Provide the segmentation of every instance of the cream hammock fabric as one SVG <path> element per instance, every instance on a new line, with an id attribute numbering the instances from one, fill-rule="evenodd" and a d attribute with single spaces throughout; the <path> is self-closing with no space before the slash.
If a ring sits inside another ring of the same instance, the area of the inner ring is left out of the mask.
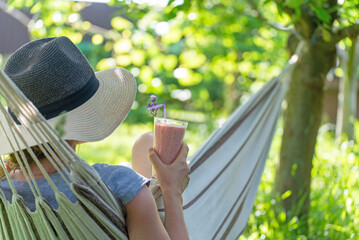
<path id="1" fill-rule="evenodd" d="M 283 81 L 289 77 L 289 67 L 280 76 L 269 82 L 242 106 L 234 112 L 224 125 L 213 133 L 196 153 L 189 158 L 191 170 L 191 182 L 183 194 L 184 212 L 186 222 L 191 239 L 236 239 L 243 231 L 252 208 L 271 142 L 281 110 L 281 104 L 284 93 Z M 76 154 L 46 123 L 35 107 L 34 107 L 0 68 L 0 94 L 13 111 L 20 121 L 38 142 L 44 145 L 42 150 L 50 161 L 57 164 L 59 171 L 74 193 L 78 200 L 75 204 L 70 202 L 64 194 L 60 193 L 47 174 L 43 172 L 55 192 L 59 207 L 57 210 L 52 209 L 43 199 L 32 174 L 28 174 L 27 179 L 35 197 L 36 211 L 32 212 L 26 207 L 21 197 L 17 195 L 16 191 L 6 171 L 6 177 L 12 187 L 13 195 L 11 204 L 5 200 L 4 194 L 0 190 L 0 239 L 9 239 L 127 239 L 125 224 L 125 212 L 122 206 L 104 184 L 95 170 L 80 158 Z M 20 144 L 26 144 L 12 119 L 6 110 L 3 99 L 0 108 L 0 149 L 2 144 L 11 144 L 15 152 Z M 153 192 L 160 211 L 163 215 L 164 210 L 159 190 L 155 188 Z M 66 159 L 70 172 L 65 167 L 59 160 L 58 155 L 62 159 Z M 30 167 L 26 164 L 20 164 L 21 169 L 24 173 Z M 5 125 L 11 126 L 11 131 L 4 132 Z M 24 158 L 21 150 L 18 159 Z M 38 159 L 34 156 L 34 160 L 38 163 Z"/>

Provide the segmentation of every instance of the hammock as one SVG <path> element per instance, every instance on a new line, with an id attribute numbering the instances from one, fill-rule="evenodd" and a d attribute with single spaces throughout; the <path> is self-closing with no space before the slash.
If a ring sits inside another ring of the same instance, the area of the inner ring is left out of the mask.
<path id="1" fill-rule="evenodd" d="M 280 76 L 267 83 L 262 89 L 255 94 L 241 107 L 234 112 L 224 125 L 213 133 L 196 153 L 189 158 L 191 173 L 191 182 L 183 194 L 184 214 L 189 233 L 191 239 L 236 239 L 243 231 L 252 208 L 278 118 L 284 93 L 283 81 L 289 76 L 289 67 Z M 5 173 L 13 192 L 12 203 L 7 201 L 2 191 L 0 191 L 0 239 L 128 239 L 125 224 L 125 210 L 100 178 L 97 172 L 77 155 L 46 123 L 41 114 L 0 68 L 0 93 L 19 120 L 38 143 L 42 143 L 42 151 L 62 175 L 77 198 L 77 202 L 73 203 L 57 189 L 43 168 L 42 172 L 55 192 L 59 208 L 55 210 L 42 198 L 34 177 L 25 161 L 21 163 L 25 157 L 21 150 L 16 156 L 22 172 L 28 172 L 27 180 L 35 197 L 36 210 L 32 212 L 27 208 L 21 197 L 17 194 L 7 171 Z M 1 101 L 0 108 L 0 147 L 9 144 L 15 153 L 21 146 L 27 146 L 27 150 L 32 153 L 18 128 Z M 163 204 L 159 190 L 155 187 L 153 191 L 160 214 L 164 213 Z M 71 172 L 66 168 L 59 158 L 64 159 Z M 37 158 L 33 155 L 34 161 L 41 167 Z M 5 131 L 9 126 L 11 131 Z"/>
<path id="2" fill-rule="evenodd" d="M 281 113 L 281 106 L 293 65 L 288 65 L 278 77 L 265 84 L 259 91 L 252 95 L 250 99 L 233 113 L 221 128 L 216 130 L 189 159 L 191 182 L 183 194 L 183 205 L 185 221 L 189 232 L 190 238 L 194 240 L 211 239 L 238 239 L 246 227 L 247 221 L 252 209 L 257 191 L 279 117 Z M 164 211 L 162 201 L 156 201 L 160 212 Z"/>

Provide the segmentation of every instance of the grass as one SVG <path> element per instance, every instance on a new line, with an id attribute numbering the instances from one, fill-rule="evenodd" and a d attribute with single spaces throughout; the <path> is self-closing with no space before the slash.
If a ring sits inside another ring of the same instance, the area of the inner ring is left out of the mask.
<path id="1" fill-rule="evenodd" d="M 359 239 L 359 177 L 359 169 L 358 165 L 359 161 L 359 145 L 351 141 L 346 141 L 339 145 L 335 140 L 331 131 L 319 131 L 317 142 L 315 155 L 313 161 L 311 192 L 311 204 L 309 216 L 309 232 L 308 236 L 298 236 L 295 231 L 301 223 L 298 218 L 287 219 L 285 212 L 275 214 L 274 207 L 277 201 L 273 198 L 271 193 L 274 182 L 276 162 L 277 162 L 280 148 L 280 140 L 282 129 L 279 128 L 274 139 L 258 192 L 257 197 L 244 234 L 239 238 L 240 240 L 249 239 L 291 239 L 295 240 L 304 239 L 332 239 L 336 240 L 347 239 Z"/>
<path id="2" fill-rule="evenodd" d="M 247 228 L 239 240 L 250 239 L 271 239 L 275 240 L 286 239 L 298 240 L 303 239 L 359 239 L 359 177 L 359 144 L 347 141 L 339 145 L 334 139 L 332 132 L 322 129 L 318 135 L 315 155 L 313 159 L 311 199 L 311 205 L 309 217 L 310 230 L 308 236 L 297 236 L 295 231 L 302 222 L 297 218 L 288 219 L 284 212 L 274 214 L 274 206 L 277 201 L 271 197 L 272 187 L 274 183 L 276 163 L 278 159 L 282 129 L 279 127 L 275 135 L 253 209 L 248 221 Z M 97 143 L 88 143 L 80 147 L 80 155 L 90 163 L 101 162 L 106 162 L 110 164 L 117 164 L 124 161 L 130 161 L 131 151 L 132 146 L 138 136 L 152 129 L 152 124 L 133 125 L 123 124 L 115 133 L 104 141 Z M 185 140 L 189 144 L 192 154 L 209 134 L 204 127 L 195 126 L 187 130 Z M 359 141 L 359 130 L 356 137 Z M 358 123 L 355 129 L 359 129 Z"/>
<path id="3" fill-rule="evenodd" d="M 138 137 L 144 133 L 151 131 L 152 127 L 150 124 L 132 125 L 122 124 L 113 134 L 101 142 L 89 143 L 84 144 L 80 145 L 78 151 L 80 156 L 86 160 L 89 164 L 93 164 L 99 162 L 104 162 L 110 164 L 118 164 L 122 162 L 131 162 L 131 155 L 132 147 Z"/>

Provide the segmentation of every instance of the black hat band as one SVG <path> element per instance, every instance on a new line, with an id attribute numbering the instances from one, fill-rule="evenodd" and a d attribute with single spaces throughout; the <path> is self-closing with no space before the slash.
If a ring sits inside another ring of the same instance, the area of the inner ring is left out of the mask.
<path id="1" fill-rule="evenodd" d="M 81 88 L 70 95 L 64 98 L 43 106 L 38 107 L 39 112 L 43 115 L 46 120 L 59 116 L 63 112 L 67 112 L 72 110 L 82 105 L 88 100 L 95 94 L 99 87 L 99 82 L 96 77 L 94 72 L 87 83 Z M 13 112 L 9 108 L 9 113 L 17 124 L 21 126 L 21 124 Z"/>

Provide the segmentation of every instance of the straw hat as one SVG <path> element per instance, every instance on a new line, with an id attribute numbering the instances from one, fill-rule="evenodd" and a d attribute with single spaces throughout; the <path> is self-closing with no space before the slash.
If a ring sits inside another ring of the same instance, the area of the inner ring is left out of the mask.
<path id="1" fill-rule="evenodd" d="M 136 80 L 129 72 L 121 68 L 114 68 L 94 73 L 87 60 L 77 47 L 66 36 L 56 38 L 47 38 L 36 40 L 26 44 L 17 50 L 8 60 L 5 66 L 4 71 L 26 96 L 39 110 L 46 119 L 50 126 L 54 128 L 61 119 L 60 113 L 64 113 L 66 121 L 64 125 L 64 132 L 63 139 L 87 142 L 102 140 L 111 134 L 120 124 L 124 120 L 132 105 L 136 94 Z M 2 130 L 0 130 L 0 155 L 13 152 Z M 18 122 L 18 126 L 29 147 L 38 144 L 30 135 L 23 125 Z M 0 121 L 5 122 L 3 114 L 0 114 Z M 26 148 L 21 144 L 20 148 Z M 9 129 L 4 130 L 9 133 Z"/>

